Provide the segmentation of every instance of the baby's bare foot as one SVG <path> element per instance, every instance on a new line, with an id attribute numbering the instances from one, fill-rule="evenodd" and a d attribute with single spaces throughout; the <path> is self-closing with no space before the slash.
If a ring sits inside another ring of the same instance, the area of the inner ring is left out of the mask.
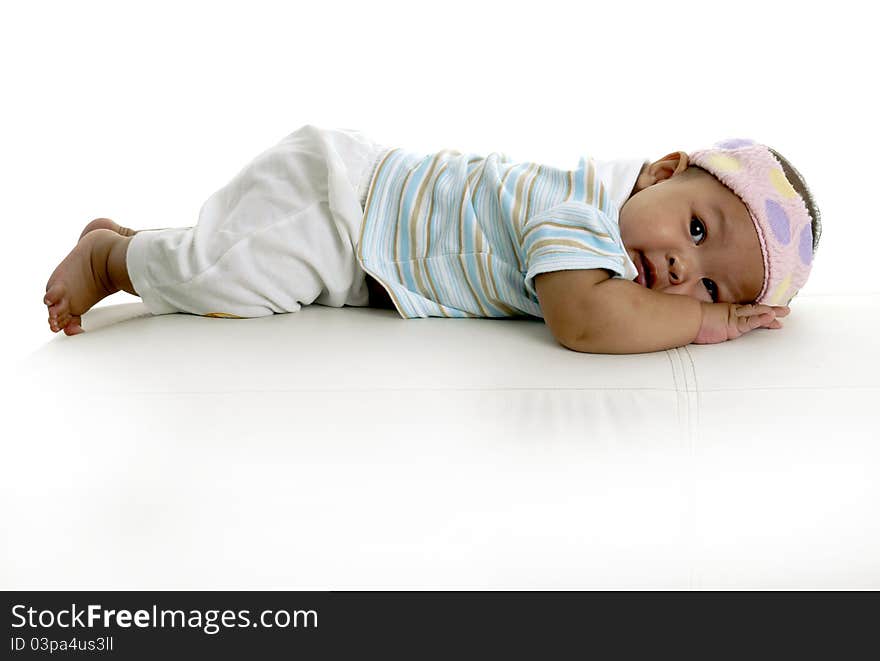
<path id="1" fill-rule="evenodd" d="M 88 233 L 97 229 L 109 229 L 123 236 L 132 236 L 138 232 L 136 231 L 119 225 L 110 219 L 106 218 L 97 218 L 86 225 L 80 236 L 80 239 Z"/>
<path id="2" fill-rule="evenodd" d="M 108 265 L 111 250 L 120 242 L 126 243 L 131 240 L 109 229 L 98 228 L 83 235 L 75 247 L 57 267 L 48 281 L 44 300 L 49 312 L 49 324 L 52 331 L 57 332 L 63 329 L 66 335 L 73 335 L 83 332 L 81 325 L 81 316 L 96 303 L 107 296 L 119 290 L 112 280 Z M 125 246 L 119 246 L 124 250 Z"/>

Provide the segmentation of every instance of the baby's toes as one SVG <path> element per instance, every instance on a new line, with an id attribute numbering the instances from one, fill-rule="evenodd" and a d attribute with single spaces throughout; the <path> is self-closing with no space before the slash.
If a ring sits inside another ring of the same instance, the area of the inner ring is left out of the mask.
<path id="1" fill-rule="evenodd" d="M 48 307 L 55 305 L 63 298 L 64 288 L 61 283 L 51 283 L 46 287 L 46 292 L 44 296 L 43 303 Z"/>
<path id="2" fill-rule="evenodd" d="M 61 281 L 57 281 L 50 285 L 47 290 L 43 300 L 45 304 L 49 307 L 50 316 L 57 316 L 60 311 L 68 309 L 69 301 L 69 294 L 66 285 Z"/>
<path id="3" fill-rule="evenodd" d="M 72 318 L 70 314 L 66 311 L 58 316 L 56 323 L 59 328 L 64 328 L 70 323 Z"/>
<path id="4" fill-rule="evenodd" d="M 66 325 L 61 319 L 69 318 L 70 314 L 68 300 L 65 294 L 65 289 L 63 285 L 57 283 L 49 287 L 43 300 L 48 309 L 48 321 L 51 329 L 54 333 L 60 330 Z"/>
<path id="5" fill-rule="evenodd" d="M 70 310 L 67 299 L 66 297 L 52 305 L 50 305 L 48 309 L 49 313 L 49 318 L 59 320 L 62 316 L 69 315 Z"/>
<path id="6" fill-rule="evenodd" d="M 64 327 L 64 333 L 69 336 L 85 332 L 81 325 L 81 316 L 71 315 L 68 323 Z"/>
<path id="7" fill-rule="evenodd" d="M 52 332 L 57 332 L 65 328 L 69 324 L 73 318 L 69 313 L 66 312 L 58 317 L 48 317 L 48 324 Z"/>

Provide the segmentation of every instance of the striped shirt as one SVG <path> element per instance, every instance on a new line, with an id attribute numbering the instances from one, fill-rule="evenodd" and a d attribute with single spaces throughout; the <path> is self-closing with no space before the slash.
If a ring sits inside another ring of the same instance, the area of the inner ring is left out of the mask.
<path id="1" fill-rule="evenodd" d="M 625 251 L 618 228 L 618 212 L 634 185 L 644 160 L 598 162 L 581 157 L 576 170 L 565 170 L 530 162 L 514 163 L 504 153 L 492 153 L 487 156 L 448 150 L 426 155 L 395 148 L 380 156 L 367 195 L 357 254 L 360 266 L 384 286 L 402 318 L 447 317 L 543 317 L 534 285 L 534 276 L 544 272 L 573 269 L 609 268 L 617 277 L 634 280 L 638 270 Z"/>

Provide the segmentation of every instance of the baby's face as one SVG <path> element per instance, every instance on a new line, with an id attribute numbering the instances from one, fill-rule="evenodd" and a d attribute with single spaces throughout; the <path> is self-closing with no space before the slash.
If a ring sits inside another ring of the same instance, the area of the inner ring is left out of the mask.
<path id="1" fill-rule="evenodd" d="M 763 284 L 763 264 L 758 236 L 746 207 L 740 198 L 708 172 L 687 166 L 686 154 L 678 152 L 644 167 L 633 192 L 620 211 L 619 222 L 621 237 L 629 255 L 640 271 L 639 283 L 663 293 L 688 295 L 706 302 L 751 303 L 758 296 Z M 644 272 L 643 257 L 649 262 L 648 273 Z"/>

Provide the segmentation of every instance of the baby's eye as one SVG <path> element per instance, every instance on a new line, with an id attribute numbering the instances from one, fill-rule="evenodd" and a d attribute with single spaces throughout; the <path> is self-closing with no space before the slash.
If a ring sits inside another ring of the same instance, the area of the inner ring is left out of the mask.
<path id="1" fill-rule="evenodd" d="M 718 298 L 718 294 L 717 285 L 712 280 L 707 278 L 703 278 L 702 280 L 708 291 L 710 295 L 713 302 L 717 302 Z"/>
<path id="2" fill-rule="evenodd" d="M 705 239 L 706 232 L 702 221 L 696 217 L 693 217 L 691 221 L 690 228 L 691 234 L 693 237 L 696 226 L 698 232 L 702 235 L 702 239 L 696 242 L 699 244 Z"/>

